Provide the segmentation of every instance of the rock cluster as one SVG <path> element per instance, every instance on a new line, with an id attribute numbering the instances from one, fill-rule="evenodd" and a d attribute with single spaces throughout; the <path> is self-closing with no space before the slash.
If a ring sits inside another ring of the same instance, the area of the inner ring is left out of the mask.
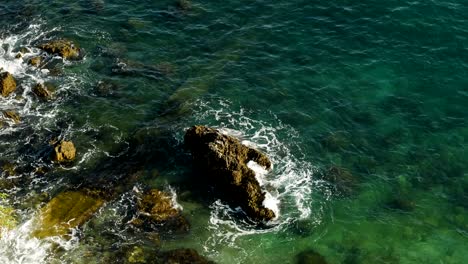
<path id="1" fill-rule="evenodd" d="M 253 161 L 269 170 L 271 163 L 267 156 L 259 151 L 244 145 L 236 138 L 221 133 L 215 129 L 203 126 L 194 126 L 187 130 L 184 138 L 186 147 L 191 151 L 194 160 L 194 164 L 206 175 L 211 183 L 216 187 L 216 191 L 220 194 L 221 198 L 235 207 L 240 206 L 251 219 L 256 220 L 272 220 L 275 216 L 273 211 L 263 205 L 265 198 L 265 192 L 263 192 L 255 176 L 255 172 L 247 166 L 248 161 Z"/>

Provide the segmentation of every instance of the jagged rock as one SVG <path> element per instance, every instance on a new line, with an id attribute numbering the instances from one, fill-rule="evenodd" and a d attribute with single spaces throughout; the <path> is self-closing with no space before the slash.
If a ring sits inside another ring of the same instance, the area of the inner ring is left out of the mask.
<path id="1" fill-rule="evenodd" d="M 200 255 L 199 254 L 196 250 L 192 249 L 188 249 L 182 248 L 184 249 L 177 249 L 161 253 L 159 257 L 159 262 L 156 263 L 177 264 L 213 264 L 216 262 L 211 261 Z"/>
<path id="2" fill-rule="evenodd" d="M 63 58 L 68 59 L 79 59 L 81 55 L 81 49 L 75 44 L 72 41 L 61 39 L 57 40 L 53 40 L 47 43 L 40 45 L 39 48 L 51 54 L 57 54 Z"/>
<path id="3" fill-rule="evenodd" d="M 52 160 L 60 163 L 69 162 L 74 160 L 76 155 L 76 150 L 72 141 L 63 141 L 63 140 L 59 142 L 54 146 L 54 150 L 52 156 Z"/>
<path id="4" fill-rule="evenodd" d="M 36 228 L 32 233 L 34 237 L 43 238 L 54 236 L 65 236 L 70 233 L 70 229 L 79 227 L 88 221 L 93 215 L 104 203 L 104 199 L 85 191 L 68 191 L 59 194 L 47 203 L 40 211 L 35 223 Z"/>
<path id="5" fill-rule="evenodd" d="M 16 90 L 16 82 L 12 75 L 11 74 L 7 72 L 4 72 L 0 74 L 0 92 L 2 96 L 6 97 Z"/>
<path id="6" fill-rule="evenodd" d="M 255 176 L 255 172 L 247 166 L 248 161 L 253 161 L 267 169 L 271 168 L 271 163 L 266 155 L 252 148 L 243 145 L 238 139 L 221 133 L 217 130 L 203 126 L 194 126 L 187 131 L 184 138 L 186 147 L 191 151 L 194 160 L 194 164 L 207 174 L 209 180 L 216 188 L 217 193 L 226 201 L 235 207 L 240 206 L 248 216 L 255 220 L 272 220 L 275 216 L 274 212 L 263 205 L 265 194 L 261 189 L 260 185 Z"/>
<path id="7" fill-rule="evenodd" d="M 136 226 L 154 230 L 165 233 L 186 233 L 189 229 L 189 223 L 181 214 L 180 210 L 175 208 L 171 198 L 168 194 L 155 189 L 152 189 L 142 194 L 137 203 L 138 217 L 131 223 Z"/>
<path id="8" fill-rule="evenodd" d="M 21 53 L 17 53 L 15 56 L 16 59 L 18 59 L 22 58 L 22 54 Z"/>
<path id="9" fill-rule="evenodd" d="M 27 62 L 31 65 L 37 67 L 39 67 L 42 61 L 42 57 L 41 56 L 37 56 L 32 58 Z"/>
<path id="10" fill-rule="evenodd" d="M 327 262 L 325 258 L 321 255 L 313 250 L 307 250 L 298 254 L 296 257 L 297 264 L 327 264 Z"/>
<path id="11" fill-rule="evenodd" d="M 6 118 L 12 119 L 17 125 L 20 121 L 20 117 L 16 112 L 12 111 L 3 111 L 3 116 Z"/>
<path id="12" fill-rule="evenodd" d="M 52 99 L 52 89 L 53 87 L 49 84 L 45 84 L 39 83 L 35 85 L 32 90 L 35 95 L 42 99 L 48 100 L 47 99 Z"/>

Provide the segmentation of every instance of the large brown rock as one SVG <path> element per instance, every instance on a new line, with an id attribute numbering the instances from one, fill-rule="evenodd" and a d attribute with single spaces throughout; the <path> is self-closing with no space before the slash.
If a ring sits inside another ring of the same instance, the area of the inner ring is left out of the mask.
<path id="1" fill-rule="evenodd" d="M 255 176 L 255 172 L 246 165 L 250 161 L 254 161 L 267 169 L 271 168 L 271 163 L 266 155 L 252 148 L 243 145 L 238 139 L 221 133 L 217 130 L 203 126 L 194 126 L 187 130 L 184 138 L 186 147 L 191 151 L 195 165 L 199 167 L 203 172 L 207 173 L 208 178 L 212 182 L 221 198 L 235 207 L 240 206 L 248 216 L 255 220 L 272 220 L 275 216 L 273 211 L 263 205 L 265 194 L 262 190 Z"/>
<path id="2" fill-rule="evenodd" d="M 181 211 L 175 208 L 170 195 L 156 189 L 152 189 L 142 194 L 137 203 L 138 215 L 136 219 L 132 223 L 133 225 L 157 231 L 163 234 L 166 233 L 184 233 L 189 231 L 189 222 L 181 215 Z"/>
<path id="3" fill-rule="evenodd" d="M 79 227 L 88 221 L 97 211 L 104 204 L 105 200 L 92 194 L 92 192 L 78 191 L 68 191 L 59 194 L 46 204 L 40 211 L 35 224 L 36 228 L 33 232 L 33 236 L 40 238 L 55 236 L 66 236 L 70 233 L 71 229 Z"/>
<path id="4" fill-rule="evenodd" d="M 52 159 L 53 161 L 61 163 L 70 162 L 74 160 L 76 156 L 76 149 L 72 141 L 63 141 L 63 140 L 59 142 L 54 146 L 54 150 L 52 154 Z"/>
<path id="5" fill-rule="evenodd" d="M 39 48 L 51 54 L 57 54 L 63 58 L 68 59 L 79 59 L 81 54 L 81 49 L 75 44 L 72 41 L 61 39 L 57 40 L 53 40 L 49 42 L 43 44 L 39 46 Z"/>
<path id="6" fill-rule="evenodd" d="M 4 72 L 0 74 L 0 92 L 2 96 L 6 97 L 16 90 L 16 82 L 12 75 L 11 74 L 7 72 Z"/>
<path id="7" fill-rule="evenodd" d="M 12 111 L 3 111 L 3 116 L 6 118 L 13 120 L 16 124 L 20 123 L 20 117 L 16 112 Z"/>

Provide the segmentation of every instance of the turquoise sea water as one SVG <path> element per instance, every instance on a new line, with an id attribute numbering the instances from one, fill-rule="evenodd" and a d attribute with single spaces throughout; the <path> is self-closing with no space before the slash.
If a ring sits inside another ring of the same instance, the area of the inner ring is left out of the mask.
<path id="1" fill-rule="evenodd" d="M 228 1 L 191 1 L 191 7 L 185 10 L 172 0 L 157 1 L 93 0 L 70 1 L 8 0 L 0 2 L 0 66 L 14 75 L 20 85 L 16 95 L 0 99 L 0 110 L 15 110 L 22 116 L 22 123 L 0 127 L 0 164 L 13 163 L 17 168 L 13 177 L 2 167 L 0 192 L 10 194 L 5 203 L 17 210 L 18 226 L 0 237 L 0 263 L 112 263 L 124 248 L 140 247 L 150 252 L 157 247 L 142 234 L 129 231 L 126 224 L 126 206 L 134 188 L 153 187 L 172 191 L 191 224 L 189 235 L 161 240 L 162 250 L 188 247 L 219 263 L 316 263 L 304 258 L 305 252 L 317 252 L 329 263 L 466 263 L 468 259 L 468 164 L 467 122 L 468 104 L 468 4 L 459 0 L 433 1 Z M 182 146 L 184 130 L 196 123 L 221 128 L 266 152 L 273 161 L 273 170 L 265 176 L 265 186 L 278 203 L 279 217 L 266 229 L 258 229 L 233 218 L 224 204 L 202 199 L 190 183 L 195 181 L 189 155 Z M 98 212 L 71 240 L 54 242 L 29 238 L 29 221 L 41 206 L 61 191 L 96 182 L 104 186 L 119 186 L 121 194 Z M 70 38 L 87 51 L 81 61 L 52 61 L 61 74 L 38 70 L 13 57 L 21 47 L 28 47 L 32 53 L 38 53 L 37 44 L 52 38 Z M 56 137 L 74 140 L 79 155 L 73 166 L 54 166 L 46 162 L 44 153 L 49 141 Z M 39 81 L 53 82 L 57 87 L 56 99 L 46 103 L 39 101 L 30 93 L 32 85 Z M 37 167 L 47 168 L 44 175 L 31 172 Z M 143 175 L 136 181 L 127 181 L 128 175 Z M 132 152 L 124 162 L 119 157 Z"/>

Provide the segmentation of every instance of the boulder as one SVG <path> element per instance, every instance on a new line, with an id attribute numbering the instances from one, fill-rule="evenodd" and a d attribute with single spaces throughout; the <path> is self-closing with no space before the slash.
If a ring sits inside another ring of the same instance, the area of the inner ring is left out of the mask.
<path id="1" fill-rule="evenodd" d="M 76 156 L 76 150 L 74 145 L 73 142 L 69 141 L 63 141 L 63 140 L 55 144 L 54 149 L 52 155 L 52 159 L 53 161 L 61 163 L 70 162 L 74 160 Z"/>
<path id="2" fill-rule="evenodd" d="M 3 115 L 5 118 L 12 119 L 17 125 L 20 121 L 20 117 L 16 112 L 12 111 L 3 111 Z"/>
<path id="3" fill-rule="evenodd" d="M 4 72 L 0 74 L 0 92 L 2 96 L 6 97 L 16 90 L 16 82 L 12 75 L 11 74 L 7 72 Z"/>
<path id="4" fill-rule="evenodd" d="M 156 263 L 178 264 L 213 264 L 216 262 L 211 261 L 200 255 L 199 254 L 196 250 L 192 249 L 182 248 L 164 252 L 160 254 L 159 259 L 160 262 Z"/>
<path id="5" fill-rule="evenodd" d="M 175 208 L 170 195 L 167 194 L 156 189 L 152 189 L 142 194 L 137 203 L 138 214 L 136 219 L 132 221 L 132 224 L 136 226 L 164 233 L 186 233 L 189 229 L 188 221 L 181 215 L 181 211 Z"/>
<path id="6" fill-rule="evenodd" d="M 208 179 L 215 187 L 217 194 L 224 200 L 235 207 L 240 206 L 249 217 L 256 221 L 273 219 L 275 215 L 273 211 L 263 205 L 265 198 L 265 192 L 263 192 L 255 176 L 255 172 L 247 166 L 248 161 L 253 161 L 267 169 L 271 169 L 271 163 L 267 156 L 259 151 L 241 144 L 239 140 L 235 138 L 221 133 L 215 129 L 202 126 L 194 126 L 187 130 L 184 138 L 186 147 L 191 151 L 194 160 L 194 164 L 204 173 L 206 173 Z"/>
<path id="7" fill-rule="evenodd" d="M 57 195 L 44 206 L 40 211 L 35 223 L 36 228 L 32 233 L 34 237 L 43 238 L 54 236 L 64 236 L 68 235 L 71 229 L 79 227 L 88 221 L 94 214 L 104 203 L 104 199 L 92 194 L 93 192 L 81 191 L 67 191 Z"/>
<path id="8" fill-rule="evenodd" d="M 28 63 L 33 66 L 38 67 L 39 67 L 42 61 L 42 57 L 40 56 L 36 56 L 34 57 L 30 59 L 29 59 Z"/>
<path id="9" fill-rule="evenodd" d="M 49 84 L 43 84 L 39 83 L 35 85 L 32 90 L 34 94 L 40 98 L 45 100 L 53 98 L 52 97 L 52 86 Z"/>
<path id="10" fill-rule="evenodd" d="M 63 39 L 58 39 L 60 40 L 53 40 L 49 42 L 39 45 L 39 48 L 51 54 L 56 54 L 60 56 L 65 59 L 79 59 L 81 55 L 81 49 L 75 44 L 71 41 Z"/>

